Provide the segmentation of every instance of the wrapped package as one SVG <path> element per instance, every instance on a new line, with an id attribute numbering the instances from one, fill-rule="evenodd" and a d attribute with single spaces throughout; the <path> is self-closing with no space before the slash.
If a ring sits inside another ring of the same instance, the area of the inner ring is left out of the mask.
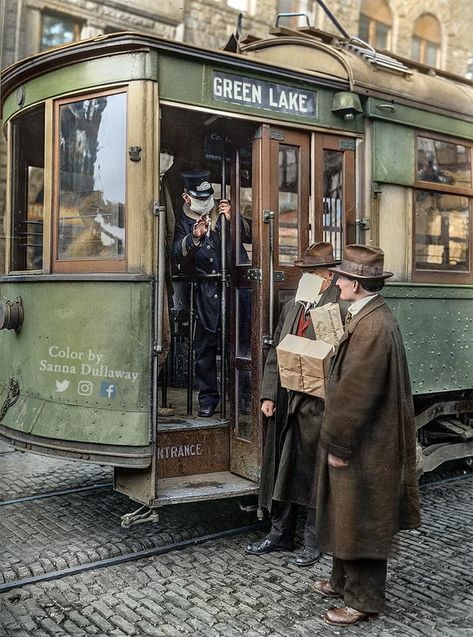
<path id="1" fill-rule="evenodd" d="M 321 340 L 334 346 L 338 344 L 344 332 L 344 328 L 341 317 L 339 304 L 335 303 L 329 303 L 311 310 L 310 314 L 317 340 Z"/>
<path id="2" fill-rule="evenodd" d="M 293 335 L 288 333 L 276 348 L 280 375 L 281 385 L 287 389 L 306 393 L 321 398 L 325 398 L 325 389 L 331 358 L 334 352 L 334 348 L 331 344 L 318 340 L 313 340 Z"/>

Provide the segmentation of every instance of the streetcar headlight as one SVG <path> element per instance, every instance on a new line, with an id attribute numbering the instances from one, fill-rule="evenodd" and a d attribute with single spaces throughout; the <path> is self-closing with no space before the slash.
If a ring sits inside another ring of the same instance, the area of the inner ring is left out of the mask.
<path id="1" fill-rule="evenodd" d="M 21 297 L 19 296 L 14 300 L 4 299 L 0 299 L 0 329 L 14 330 L 18 333 L 20 332 L 24 316 L 23 306 Z"/>
<path id="2" fill-rule="evenodd" d="M 339 92 L 334 95 L 332 99 L 332 112 L 343 118 L 346 121 L 354 120 L 356 113 L 364 112 L 358 95 L 350 92 Z"/>

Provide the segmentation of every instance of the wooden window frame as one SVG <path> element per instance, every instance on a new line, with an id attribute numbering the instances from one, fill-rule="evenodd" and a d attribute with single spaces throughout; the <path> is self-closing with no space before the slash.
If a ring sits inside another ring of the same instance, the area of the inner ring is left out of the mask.
<path id="1" fill-rule="evenodd" d="M 129 169 L 125 161 L 125 236 L 124 255 L 120 257 L 114 257 L 102 259 L 89 258 L 85 259 L 76 258 L 72 259 L 58 259 L 57 251 L 58 247 L 59 217 L 59 195 L 60 191 L 59 176 L 59 132 L 60 124 L 59 113 L 62 105 L 102 96 L 122 94 L 126 94 L 125 131 L 126 148 L 128 145 L 128 133 L 129 89 L 128 84 L 101 91 L 82 92 L 79 94 L 69 95 L 54 101 L 53 144 L 53 171 L 51 224 L 52 232 L 51 269 L 52 273 L 100 273 L 127 272 L 128 262 L 129 226 L 128 185 L 127 173 Z"/>
<path id="2" fill-rule="evenodd" d="M 473 230 L 472 226 L 473 222 L 473 141 L 418 130 L 415 134 L 415 171 L 412 202 L 412 281 L 420 283 L 473 284 Z M 469 201 L 468 232 L 467 240 L 469 261 L 467 270 L 460 271 L 437 269 L 424 269 L 416 267 L 416 226 L 415 203 L 415 193 L 420 190 L 443 194 L 448 194 L 468 197 Z M 470 172 L 471 188 L 460 187 L 434 182 L 420 180 L 417 176 L 417 163 L 418 141 L 419 137 L 427 138 L 452 144 L 457 144 L 469 148 L 470 152 Z"/>

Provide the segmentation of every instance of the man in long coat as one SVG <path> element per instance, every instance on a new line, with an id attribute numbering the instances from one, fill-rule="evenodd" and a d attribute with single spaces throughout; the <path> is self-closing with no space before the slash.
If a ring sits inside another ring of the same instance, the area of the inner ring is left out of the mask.
<path id="1" fill-rule="evenodd" d="M 387 561 L 394 536 L 400 529 L 417 528 L 420 524 L 420 508 L 415 463 L 416 444 L 414 414 L 409 374 L 403 342 L 397 322 L 379 292 L 391 273 L 383 272 L 384 254 L 379 248 L 350 244 L 345 249 L 341 265 L 331 269 L 338 274 L 337 285 L 341 291 L 340 298 L 349 302 L 345 333 L 340 342 L 332 364 L 326 396 L 326 409 L 321 432 L 319 474 L 317 486 L 317 537 L 321 550 L 334 554 L 330 581 L 315 581 L 314 590 L 324 597 L 342 596 L 347 606 L 328 610 L 324 617 L 329 624 L 350 625 L 378 614 L 384 606 Z"/>
<path id="2" fill-rule="evenodd" d="M 324 400 L 305 393 L 287 390 L 281 387 L 276 352 L 276 347 L 288 333 L 312 339 L 316 337 L 309 313 L 310 309 L 334 302 L 338 302 L 339 290 L 332 282 L 332 274 L 328 268 L 340 262 L 334 259 L 332 244 L 325 242 L 319 242 L 309 247 L 302 260 L 294 262 L 302 271 L 309 289 L 304 300 L 292 299 L 284 305 L 265 365 L 261 397 L 263 414 L 268 417 L 259 498 L 259 507 L 272 512 L 272 525 L 269 534 L 260 541 L 247 545 L 245 553 L 258 554 L 293 549 L 298 509 L 299 505 L 308 509 L 304 531 L 304 550 L 294 559 L 297 566 L 308 566 L 316 562 L 321 556 L 315 533 L 315 510 L 309 506 L 312 494 L 320 430 L 324 408 Z M 341 308 L 343 317 L 346 310 Z"/>

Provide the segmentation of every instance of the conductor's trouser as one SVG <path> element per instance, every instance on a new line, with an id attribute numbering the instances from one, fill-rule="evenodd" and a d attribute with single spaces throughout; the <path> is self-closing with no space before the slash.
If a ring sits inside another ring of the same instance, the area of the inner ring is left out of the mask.
<path id="1" fill-rule="evenodd" d="M 385 592 L 387 569 L 387 560 L 372 560 L 368 559 L 352 560 L 343 560 L 333 557 L 332 572 L 330 582 L 333 589 L 344 598 L 345 604 L 360 611 L 370 613 L 378 613 L 383 609 L 385 601 Z"/>
<path id="2" fill-rule="evenodd" d="M 273 501 L 273 513 L 271 521 L 271 530 L 267 536 L 273 543 L 293 549 L 297 520 L 298 510 L 301 505 L 294 504 L 289 502 Z M 315 534 L 315 508 L 306 507 L 307 515 L 304 530 L 304 545 L 316 548 L 317 544 Z"/>
<path id="3" fill-rule="evenodd" d="M 204 328 L 197 318 L 195 326 L 194 338 L 195 368 L 196 379 L 199 391 L 199 404 L 201 408 L 210 407 L 215 407 L 218 403 L 220 398 L 217 383 L 217 355 L 219 342 L 217 333 L 212 332 Z"/>

